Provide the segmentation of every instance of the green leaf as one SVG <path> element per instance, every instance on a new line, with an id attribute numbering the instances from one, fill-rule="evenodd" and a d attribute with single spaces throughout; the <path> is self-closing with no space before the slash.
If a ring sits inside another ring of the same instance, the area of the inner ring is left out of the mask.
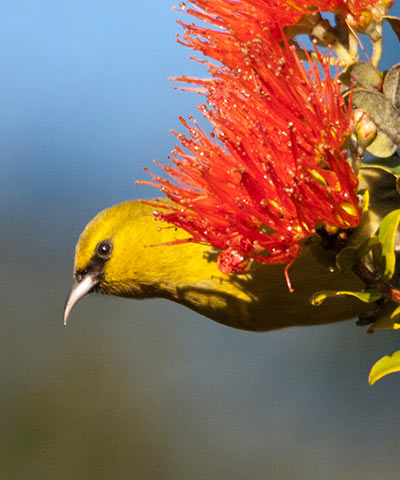
<path id="1" fill-rule="evenodd" d="M 381 76 L 377 70 L 368 62 L 363 62 L 359 61 L 352 64 L 340 75 L 340 79 L 344 85 L 350 87 L 353 83 L 355 87 L 360 86 L 370 89 L 379 89 L 381 85 L 382 80 Z"/>
<path id="2" fill-rule="evenodd" d="M 388 304 L 380 305 L 380 310 L 379 315 L 375 318 L 374 323 L 370 325 L 368 329 L 368 333 L 372 333 L 378 330 L 396 330 L 400 329 L 400 317 L 400 307 L 395 308 L 393 309 L 393 301 Z"/>
<path id="3" fill-rule="evenodd" d="M 386 133 L 381 130 L 378 130 L 377 135 L 373 142 L 367 147 L 367 151 L 372 155 L 379 157 L 385 158 L 389 157 L 395 153 L 397 146 L 389 137 Z"/>
<path id="4" fill-rule="evenodd" d="M 366 189 L 362 195 L 362 214 L 366 214 L 368 212 L 370 200 L 370 194 L 368 189 Z"/>
<path id="5" fill-rule="evenodd" d="M 398 176 L 400 173 L 400 158 L 395 154 L 390 157 L 386 158 L 373 158 L 372 160 L 364 161 L 362 166 L 373 168 L 380 168 L 393 175 Z"/>
<path id="6" fill-rule="evenodd" d="M 341 296 L 350 296 L 355 297 L 361 301 L 365 303 L 373 303 L 381 298 L 381 293 L 377 290 L 371 290 L 363 292 L 343 291 L 334 291 L 328 290 L 326 291 L 321 291 L 314 294 L 312 296 L 310 299 L 311 304 L 315 306 L 321 305 L 326 299 L 330 297 Z"/>
<path id="7" fill-rule="evenodd" d="M 400 325 L 397 323 L 400 319 L 400 306 L 393 311 L 390 317 L 393 322 L 395 322 L 394 325 Z M 394 327 L 394 329 L 399 329 L 396 327 Z"/>
<path id="8" fill-rule="evenodd" d="M 374 235 L 357 244 L 357 237 L 353 242 L 351 241 L 349 242 L 349 246 L 344 248 L 340 250 L 336 257 L 336 266 L 346 275 L 352 272 L 354 266 L 360 259 L 366 255 L 377 246 L 380 248 L 378 237 Z M 353 236 L 356 237 L 356 234 Z"/>
<path id="9" fill-rule="evenodd" d="M 393 330 L 397 328 L 394 326 L 399 324 L 394 324 L 392 320 L 389 315 L 379 315 L 369 327 L 367 331 L 369 333 L 373 333 L 379 330 Z"/>
<path id="10" fill-rule="evenodd" d="M 398 108 L 400 107 L 400 64 L 398 63 L 391 68 L 387 73 L 384 80 L 383 87 L 383 94 L 389 99 L 390 99 L 393 105 Z"/>
<path id="11" fill-rule="evenodd" d="M 376 138 L 367 149 L 371 153 L 379 157 L 388 157 L 392 155 L 396 149 L 396 145 L 400 145 L 400 112 L 392 103 L 392 102 L 381 93 L 376 91 L 360 88 L 353 93 L 353 102 L 356 107 L 367 111 L 371 118 L 378 128 L 378 133 Z"/>
<path id="12" fill-rule="evenodd" d="M 376 362 L 371 369 L 368 379 L 371 386 L 377 381 L 388 374 L 400 371 L 400 351 L 396 351 L 390 355 L 387 355 L 383 357 Z"/>
<path id="13" fill-rule="evenodd" d="M 382 245 L 382 256 L 385 262 L 384 272 L 383 276 L 386 281 L 393 276 L 395 269 L 395 262 L 396 260 L 394 246 L 395 248 L 395 237 L 400 221 L 400 209 L 396 209 L 385 216 L 380 225 L 378 235 L 379 240 Z"/>
<path id="14" fill-rule="evenodd" d="M 385 215 L 392 211 L 400 208 L 400 188 L 396 191 L 396 175 L 387 171 L 387 169 L 379 166 L 370 167 L 363 165 L 359 172 L 359 188 L 362 191 L 368 188 L 371 196 L 368 221 L 362 227 L 362 232 L 359 232 L 360 228 L 359 226 L 354 233 L 364 239 L 376 234 Z"/>
<path id="15" fill-rule="evenodd" d="M 346 247 L 339 251 L 339 252 L 336 256 L 336 266 L 341 269 L 345 273 L 349 273 L 355 263 L 360 257 L 358 250 L 365 240 L 369 239 L 372 233 L 370 230 L 370 210 L 369 212 L 370 197 L 369 190 L 365 189 L 363 194 L 362 213 L 360 222 L 356 229 L 350 237 Z"/>
<path id="16" fill-rule="evenodd" d="M 360 258 L 364 256 L 374 249 L 374 247 L 379 245 L 380 249 L 380 245 L 378 237 L 375 235 L 369 238 L 368 238 L 359 246 L 358 251 Z"/>

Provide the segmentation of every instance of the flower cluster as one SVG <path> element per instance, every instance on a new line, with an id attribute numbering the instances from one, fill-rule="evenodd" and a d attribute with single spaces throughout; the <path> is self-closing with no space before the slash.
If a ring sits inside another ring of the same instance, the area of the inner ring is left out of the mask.
<path id="1" fill-rule="evenodd" d="M 295 25 L 304 17 L 320 12 L 332 12 L 344 16 L 346 20 L 351 22 L 353 28 L 363 28 L 378 16 L 379 17 L 390 8 L 395 0 L 316 0 L 312 3 L 302 0 L 192 0 L 188 3 L 194 7 L 187 9 L 185 4 L 181 2 L 180 6 L 190 14 L 205 22 L 212 24 L 239 39 L 241 31 L 247 32 L 255 26 L 262 29 L 268 28 L 276 38 L 280 37 L 280 28 Z"/>
<path id="2" fill-rule="evenodd" d="M 175 133 L 179 141 L 171 155 L 172 165 L 161 165 L 169 179 L 152 174 L 154 182 L 140 182 L 156 186 L 172 200 L 158 203 L 155 215 L 160 219 L 181 227 L 191 235 L 188 241 L 207 243 L 219 249 L 218 266 L 225 273 L 244 273 L 252 260 L 262 263 L 292 263 L 299 254 L 302 240 L 313 235 L 319 226 L 345 229 L 357 226 L 360 220 L 360 211 L 356 194 L 357 178 L 347 160 L 346 142 L 353 129 L 351 100 L 346 104 L 341 93 L 338 72 L 331 77 L 328 58 L 314 51 L 320 65 L 313 64 L 308 56 L 307 66 L 301 61 L 283 31 L 284 25 L 294 25 L 304 14 L 315 11 L 344 9 L 355 15 L 375 5 L 376 1 L 321 1 L 312 6 L 305 2 L 258 0 L 193 0 L 189 13 L 217 28 L 184 23 L 185 32 L 179 41 L 216 62 L 203 61 L 212 77 L 207 79 L 180 78 L 206 97 L 207 103 L 198 107 L 212 125 L 212 134 L 207 134 L 194 119 L 181 120 L 187 130 L 186 134 Z"/>

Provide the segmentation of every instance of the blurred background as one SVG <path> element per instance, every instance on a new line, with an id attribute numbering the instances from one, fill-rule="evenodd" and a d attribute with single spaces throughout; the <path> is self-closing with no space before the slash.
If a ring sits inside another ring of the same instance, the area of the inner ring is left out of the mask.
<path id="1" fill-rule="evenodd" d="M 398 479 L 400 471 L 399 443 L 400 435 L 400 376 L 391 375 L 369 388 L 367 378 L 371 365 L 380 357 L 400 347 L 397 333 L 367 334 L 353 322 L 259 334 L 236 331 L 219 325 L 180 306 L 160 300 L 138 302 L 98 296 L 86 298 L 72 314 L 67 328 L 62 325 L 63 304 L 70 287 L 75 242 L 86 223 L 102 208 L 129 198 L 155 196 L 153 189 L 135 186 L 134 180 L 146 178 L 142 167 L 151 165 L 153 157 L 164 162 L 175 141 L 168 129 L 179 129 L 177 116 L 195 113 L 196 95 L 174 91 L 168 77 L 184 73 L 198 75 L 204 71 L 188 60 L 191 52 L 175 43 L 177 13 L 172 12 L 173 0 L 154 0 L 150 2 L 90 0 L 3 2 L 0 11 L 0 161 L 1 235 L 0 412 L 0 478 L 12 480 L 115 479 L 267 479 Z M 385 67 L 397 62 L 398 44 L 388 31 Z"/>

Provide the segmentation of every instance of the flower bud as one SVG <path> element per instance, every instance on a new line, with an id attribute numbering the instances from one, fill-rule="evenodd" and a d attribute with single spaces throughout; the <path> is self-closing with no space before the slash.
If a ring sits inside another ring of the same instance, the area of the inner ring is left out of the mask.
<path id="1" fill-rule="evenodd" d="M 377 128 L 374 122 L 370 118 L 369 114 L 365 111 L 361 109 L 358 109 L 353 112 L 354 129 L 354 133 L 357 139 L 357 143 L 361 148 L 365 150 L 375 139 L 377 134 Z"/>

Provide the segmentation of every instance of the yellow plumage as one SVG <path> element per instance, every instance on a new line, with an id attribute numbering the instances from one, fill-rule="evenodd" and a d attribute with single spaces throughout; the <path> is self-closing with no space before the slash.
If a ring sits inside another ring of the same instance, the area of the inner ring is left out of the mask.
<path id="1" fill-rule="evenodd" d="M 262 331 L 297 325 L 310 325 L 327 323 L 352 318 L 360 313 L 360 302 L 350 298 L 339 298 L 329 301 L 322 307 L 311 306 L 309 297 L 316 291 L 354 289 L 362 285 L 354 276 L 345 277 L 339 272 L 332 273 L 313 258 L 308 247 L 304 247 L 301 254 L 289 271 L 294 289 L 293 294 L 288 291 L 284 276 L 284 265 L 267 265 L 253 264 L 249 274 L 225 275 L 218 270 L 215 260 L 216 254 L 210 247 L 192 243 L 152 246 L 189 237 L 186 232 L 158 221 L 151 215 L 152 207 L 138 201 L 132 200 L 114 206 L 98 214 L 88 225 L 81 235 L 76 248 L 74 275 L 77 280 L 66 305 L 65 321 L 73 307 L 82 296 L 92 291 L 139 299 L 155 297 L 165 298 L 184 305 L 214 320 L 235 328 L 256 331 Z M 103 247 L 104 252 L 95 253 L 107 241 L 110 247 Z"/>

